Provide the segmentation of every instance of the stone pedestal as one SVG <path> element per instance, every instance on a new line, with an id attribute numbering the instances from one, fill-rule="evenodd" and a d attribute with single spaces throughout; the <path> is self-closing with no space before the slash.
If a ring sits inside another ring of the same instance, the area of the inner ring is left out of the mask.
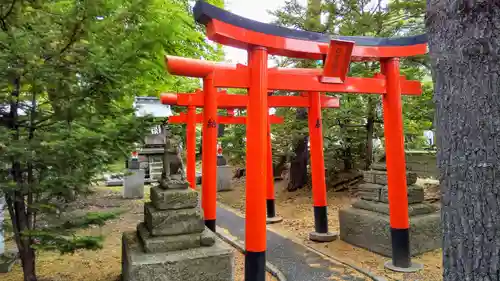
<path id="1" fill-rule="evenodd" d="M 361 199 L 348 208 L 339 211 L 340 239 L 351 244 L 364 248 L 387 257 L 392 256 L 392 250 L 390 233 L 388 196 L 387 178 L 386 171 L 373 170 L 365 172 L 365 183 L 360 185 L 358 191 Z M 410 250 L 412 256 L 436 249 L 441 247 L 441 229 L 440 214 L 437 207 L 433 205 L 424 203 L 424 192 L 422 187 L 414 185 L 416 181 L 416 174 L 409 172 L 407 173 L 410 226 Z"/>
<path id="2" fill-rule="evenodd" d="M 154 281 L 158 280 L 167 281 L 181 280 L 186 281 L 233 281 L 233 270 L 234 256 L 232 248 L 216 237 L 214 233 L 204 226 L 197 192 L 188 188 L 188 183 L 184 181 L 173 180 L 169 182 L 162 182 L 160 186 L 151 188 L 151 202 L 145 204 L 144 221 L 137 226 L 137 231 L 124 233 L 122 239 L 122 271 L 123 281 Z"/>

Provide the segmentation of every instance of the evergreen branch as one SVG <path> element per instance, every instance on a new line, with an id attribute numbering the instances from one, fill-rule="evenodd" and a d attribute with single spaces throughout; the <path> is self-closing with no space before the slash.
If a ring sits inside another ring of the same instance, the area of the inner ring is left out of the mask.
<path id="1" fill-rule="evenodd" d="M 16 2 L 16 0 L 13 0 L 9 9 L 6 14 L 1 16 L 0 18 L 2 21 L 7 19 L 7 18 L 12 12 Z"/>

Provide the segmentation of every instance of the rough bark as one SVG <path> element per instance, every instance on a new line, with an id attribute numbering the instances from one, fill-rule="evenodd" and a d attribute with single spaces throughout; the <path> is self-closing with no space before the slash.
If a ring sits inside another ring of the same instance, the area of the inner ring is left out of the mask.
<path id="1" fill-rule="evenodd" d="M 438 162 L 441 178 L 443 239 L 443 251 L 444 281 L 459 281 L 500 280 L 500 127 L 500 5 L 498 1 L 484 1 L 428 0 L 426 25 L 428 29 L 430 52 L 434 79 L 437 129 Z"/>
<path id="2" fill-rule="evenodd" d="M 22 167 L 18 159 L 12 159 L 11 177 L 16 184 L 17 185 L 16 190 L 8 192 L 5 195 L 7 205 L 11 219 L 15 238 L 21 260 L 24 276 L 24 281 L 35 281 L 37 280 L 35 268 L 35 252 L 31 246 L 32 242 L 31 237 L 22 235 L 25 231 L 29 230 L 29 224 L 33 221 L 31 217 L 32 213 L 28 212 L 25 200 L 25 192 L 23 189 L 24 180 L 23 182 Z M 15 78 L 13 82 L 14 89 L 11 94 L 10 101 L 9 124 L 9 129 L 12 131 L 14 140 L 19 139 L 18 109 L 21 83 L 20 78 Z"/>
<path id="3" fill-rule="evenodd" d="M 287 191 L 294 191 L 301 188 L 307 184 L 308 182 L 307 166 L 309 157 L 308 145 L 308 136 L 299 141 L 296 147 L 295 151 L 296 155 L 292 158 L 290 169 L 290 180 L 288 184 Z"/>

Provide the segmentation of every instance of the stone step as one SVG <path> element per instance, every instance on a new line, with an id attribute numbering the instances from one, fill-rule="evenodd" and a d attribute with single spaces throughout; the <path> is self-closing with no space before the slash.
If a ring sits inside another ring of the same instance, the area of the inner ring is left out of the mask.
<path id="1" fill-rule="evenodd" d="M 416 185 L 412 185 L 407 187 L 407 192 L 408 204 L 420 203 L 424 201 L 424 191 L 422 187 Z M 388 188 L 389 187 L 385 186 L 381 189 L 380 195 L 380 199 L 379 201 L 386 203 L 388 203 Z"/>
<path id="2" fill-rule="evenodd" d="M 361 199 L 355 202 L 352 206 L 354 208 L 366 210 L 375 212 L 386 215 L 389 215 L 389 206 L 387 203 L 371 201 Z M 408 206 L 409 217 L 427 214 L 434 213 L 438 211 L 437 207 L 433 205 L 424 203 L 420 203 L 416 204 L 412 204 Z"/>
<path id="3" fill-rule="evenodd" d="M 137 231 L 138 235 L 143 243 L 144 251 L 148 253 L 153 253 L 175 251 L 206 246 L 212 246 L 215 242 L 215 238 L 214 233 L 207 228 L 201 233 L 196 233 L 186 234 L 167 236 L 152 236 L 144 223 L 140 223 L 137 227 Z"/>
<path id="4" fill-rule="evenodd" d="M 366 183 L 372 183 L 376 184 L 387 185 L 387 172 L 385 171 L 370 170 L 368 171 L 363 171 L 363 178 Z M 407 171 L 406 174 L 407 181 L 407 185 L 412 185 L 416 183 L 417 179 L 417 174 L 412 172 Z"/>
<path id="5" fill-rule="evenodd" d="M 198 193 L 194 190 L 189 188 L 185 189 L 163 189 L 157 186 L 151 188 L 150 197 L 152 203 L 156 209 L 163 210 L 171 210 L 191 208 L 196 208 L 198 205 Z"/>
<path id="6" fill-rule="evenodd" d="M 233 248 L 217 238 L 214 245 L 210 247 L 201 247 L 169 252 L 168 254 L 164 253 L 149 253 L 145 252 L 139 237 L 137 237 L 137 232 L 123 232 L 122 241 L 122 281 L 149 281 L 168 280 L 215 281 L 230 281 L 234 280 L 233 268 L 234 262 L 234 252 Z"/>
<path id="7" fill-rule="evenodd" d="M 381 190 L 384 186 L 382 185 L 370 183 L 364 183 L 357 186 L 357 193 L 362 199 L 374 201 L 378 201 L 380 200 L 380 196 Z"/>
<path id="8" fill-rule="evenodd" d="M 388 187 L 386 184 L 385 186 L 377 184 L 368 183 L 364 183 L 359 185 L 357 189 L 358 196 L 365 200 L 376 201 L 388 203 Z M 422 187 L 414 185 L 407 187 L 408 204 L 420 203 L 424 201 L 424 191 Z"/>
<path id="9" fill-rule="evenodd" d="M 161 236 L 185 234 L 196 233 L 201 233 L 205 228 L 203 217 L 199 208 L 172 210 L 159 210 L 154 207 L 152 203 L 149 202 L 144 204 L 144 214 L 145 218 L 144 220 L 150 233 L 154 236 Z"/>

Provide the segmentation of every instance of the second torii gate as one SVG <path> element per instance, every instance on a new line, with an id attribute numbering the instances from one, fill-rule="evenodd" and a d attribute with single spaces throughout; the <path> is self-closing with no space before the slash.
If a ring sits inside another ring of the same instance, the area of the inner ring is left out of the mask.
<path id="1" fill-rule="evenodd" d="M 188 108 L 186 119 L 195 120 L 195 107 L 204 107 L 204 125 L 203 129 L 210 133 L 203 133 L 202 175 L 202 198 L 207 198 L 203 205 L 206 225 L 215 232 L 216 212 L 216 136 L 216 130 L 209 130 L 216 128 L 217 108 L 246 108 L 249 100 L 248 95 L 242 95 L 228 94 L 224 91 L 212 93 L 198 90 L 193 94 L 161 94 L 161 102 L 165 104 L 183 106 Z M 315 215 L 315 230 L 310 235 L 311 240 L 321 242 L 332 241 L 336 237 L 328 231 L 327 209 L 323 149 L 323 140 L 321 124 L 321 108 L 339 108 L 339 101 L 338 97 L 330 97 L 316 92 L 304 93 L 299 96 L 277 96 L 267 95 L 267 101 L 268 107 L 304 107 L 309 108 L 309 128 L 311 139 L 311 158 L 313 189 L 313 196 Z M 275 215 L 274 180 L 272 174 L 272 161 L 267 160 L 267 164 L 266 193 L 266 217 L 268 223 L 278 220 Z M 169 57 L 168 65 L 189 64 L 189 59 Z M 267 158 L 271 158 L 270 123 L 263 125 L 268 127 Z M 205 95 L 215 94 L 216 98 L 205 99 Z M 205 66 L 209 69 L 213 68 L 212 64 Z M 204 83 L 204 87 L 208 88 L 209 83 Z M 187 132 L 195 131 L 194 127 Z"/>

